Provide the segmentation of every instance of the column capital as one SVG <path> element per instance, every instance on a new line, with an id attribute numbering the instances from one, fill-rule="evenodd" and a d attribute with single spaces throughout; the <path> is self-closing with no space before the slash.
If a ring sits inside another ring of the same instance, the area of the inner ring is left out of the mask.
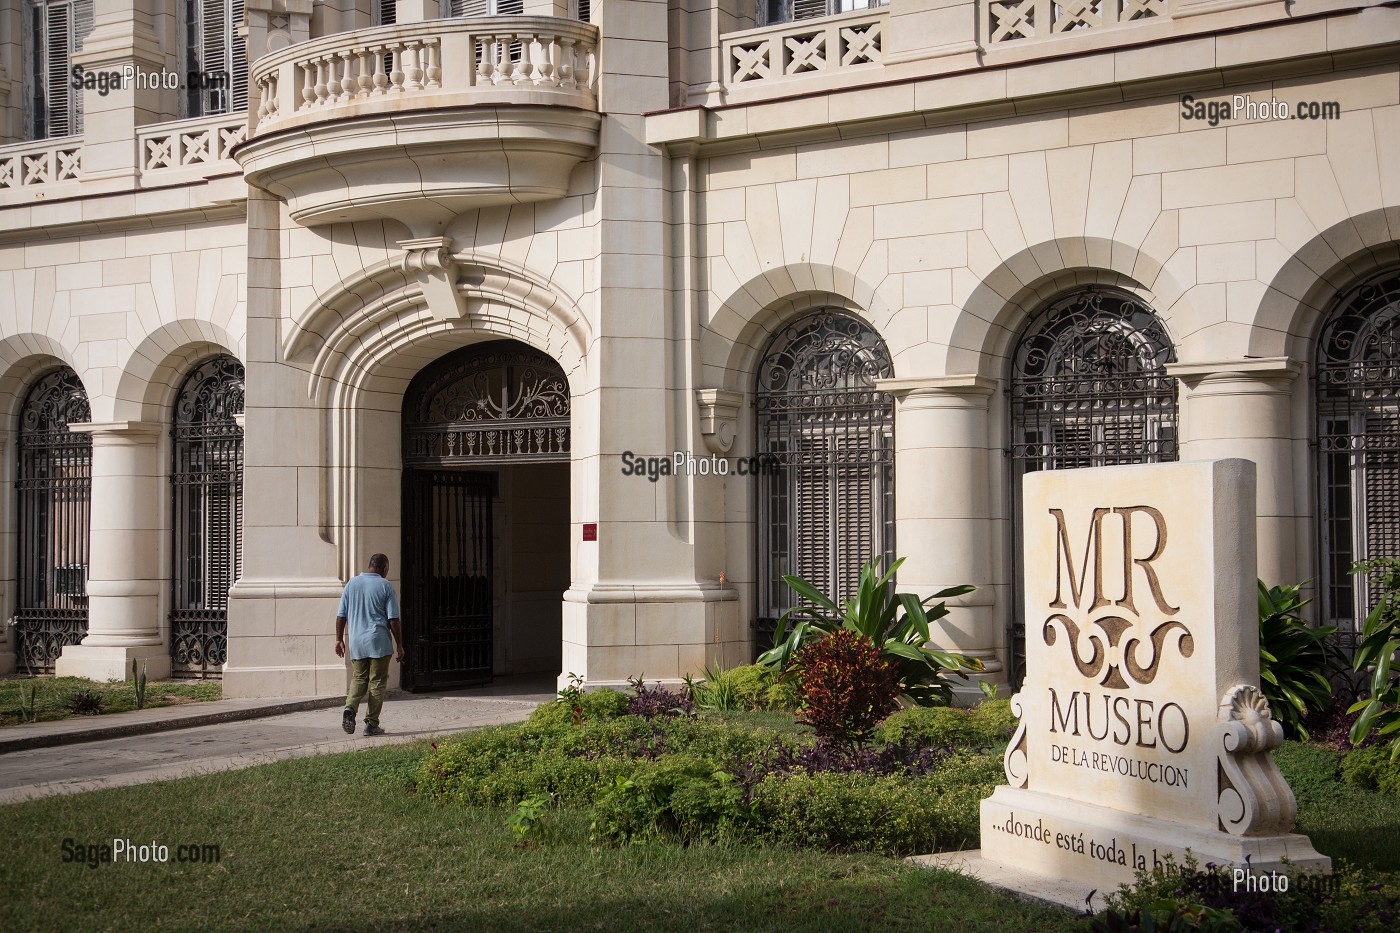
<path id="1" fill-rule="evenodd" d="M 159 422 L 134 421 L 130 420 L 78 423 L 70 423 L 68 427 L 70 431 L 90 434 L 95 442 L 99 439 L 120 439 L 135 443 L 153 442 L 165 430 L 165 425 Z"/>
<path id="2" fill-rule="evenodd" d="M 976 397 L 990 397 L 996 390 L 997 382 L 990 378 L 973 374 L 954 374 L 938 376 L 900 377 L 875 380 L 877 390 L 893 394 L 899 401 L 909 396 L 930 395 L 952 395 Z"/>
<path id="3" fill-rule="evenodd" d="M 1229 360 L 1168 363 L 1165 367 L 1167 374 L 1179 379 L 1192 387 L 1204 381 L 1271 380 L 1293 381 L 1302 370 L 1302 363 L 1287 356 L 1279 357 L 1245 358 Z"/>

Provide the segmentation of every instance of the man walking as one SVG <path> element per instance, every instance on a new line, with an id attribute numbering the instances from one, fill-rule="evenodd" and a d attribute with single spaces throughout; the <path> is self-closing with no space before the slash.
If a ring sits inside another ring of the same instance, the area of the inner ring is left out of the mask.
<path id="1" fill-rule="evenodd" d="M 368 691 L 369 699 L 364 731 L 365 736 L 384 735 L 378 723 L 386 690 L 391 649 L 395 649 L 395 658 L 402 664 L 404 656 L 397 598 L 392 585 L 386 579 L 389 563 L 385 554 L 374 554 L 369 559 L 368 570 L 351 579 L 342 592 L 336 620 L 336 655 L 343 658 L 347 648 L 345 637 L 348 622 L 350 656 L 352 661 L 353 677 L 342 719 L 344 731 L 353 735 L 358 707 Z"/>

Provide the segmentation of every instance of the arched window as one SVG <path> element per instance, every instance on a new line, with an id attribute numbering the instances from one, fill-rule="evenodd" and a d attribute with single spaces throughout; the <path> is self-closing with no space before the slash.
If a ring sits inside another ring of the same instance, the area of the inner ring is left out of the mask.
<path id="1" fill-rule="evenodd" d="M 176 676 L 218 677 L 226 657 L 228 592 L 241 570 L 243 431 L 235 419 L 244 409 L 244 367 L 232 357 L 214 357 L 195 368 L 182 383 L 173 407 L 172 504 L 173 554 L 170 619 L 172 670 Z"/>
<path id="2" fill-rule="evenodd" d="M 86 590 L 89 556 L 92 445 L 90 434 L 69 431 L 69 424 L 91 421 L 87 395 L 77 375 L 67 367 L 44 374 L 30 388 L 21 411 L 18 439 L 17 503 L 18 513 L 16 626 L 18 635 L 18 662 L 22 672 L 51 672 L 64 646 L 80 643 L 87 631 L 88 605 Z"/>
<path id="3" fill-rule="evenodd" d="M 1400 269 L 1392 269 L 1360 284 L 1341 296 L 1320 331 L 1314 372 L 1317 419 L 1323 610 L 1326 624 L 1337 624 L 1343 648 L 1355 647 L 1355 636 L 1378 595 L 1356 585 L 1357 578 L 1348 573 L 1355 560 L 1400 556 Z"/>
<path id="4" fill-rule="evenodd" d="M 875 380 L 894 374 L 889 354 L 879 335 L 865 322 L 840 310 L 824 309 L 792 321 L 773 338 L 759 368 L 756 398 L 757 451 L 774 469 L 760 471 L 758 497 L 758 639 L 793 602 L 793 593 L 781 578 L 789 574 L 801 576 L 830 596 L 842 600 L 853 593 L 863 564 L 882 557 L 887 565 L 894 552 L 894 397 L 875 388 Z"/>
<path id="5" fill-rule="evenodd" d="M 1038 470 L 1174 461 L 1177 457 L 1177 381 L 1166 373 L 1165 365 L 1175 361 L 1174 345 L 1161 320 L 1139 299 L 1126 291 L 1108 287 L 1092 287 L 1069 293 L 1045 307 L 1027 323 L 1012 354 L 1010 438 L 1014 564 L 1019 582 L 1021 557 L 1020 500 L 1021 477 Z M 1024 631 L 1018 605 L 1013 607 L 1011 675 L 1018 684 L 1024 672 Z"/>

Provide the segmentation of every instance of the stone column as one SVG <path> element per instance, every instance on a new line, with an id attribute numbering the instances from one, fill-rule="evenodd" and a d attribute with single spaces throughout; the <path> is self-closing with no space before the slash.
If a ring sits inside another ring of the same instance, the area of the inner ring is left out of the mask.
<path id="1" fill-rule="evenodd" d="M 1293 386 L 1301 364 L 1285 357 L 1270 358 L 1167 364 L 1167 372 L 1180 380 L 1185 391 L 1181 407 L 1180 460 L 1198 460 L 1235 457 L 1253 460 L 1257 466 L 1258 576 L 1270 585 L 1300 582 L 1297 542 L 1305 531 L 1294 481 L 1292 416 Z"/>
<path id="2" fill-rule="evenodd" d="M 93 444 L 89 568 L 87 586 L 89 601 L 88 635 L 79 646 L 66 646 L 54 669 L 58 676 L 81 676 L 99 680 L 130 677 L 132 659 L 143 662 L 150 679 L 166 678 L 170 673 L 169 649 L 162 638 L 158 601 L 160 588 L 158 506 L 162 474 L 158 453 L 162 424 L 148 422 L 116 421 L 69 425 L 71 430 L 90 433 Z"/>
<path id="3" fill-rule="evenodd" d="M 995 454 L 989 442 L 988 406 L 995 389 L 995 381 L 975 375 L 881 379 L 876 385 L 896 396 L 896 551 L 906 559 L 899 572 L 899 590 L 925 597 L 949 586 L 971 582 L 977 590 L 949 602 L 950 614 L 935 628 L 934 639 L 939 645 L 980 659 L 987 668 L 984 678 L 995 683 L 1005 682 L 1006 624 L 998 610 L 992 575 L 991 457 Z M 972 681 L 954 680 L 958 697 L 970 701 L 981 695 Z"/>

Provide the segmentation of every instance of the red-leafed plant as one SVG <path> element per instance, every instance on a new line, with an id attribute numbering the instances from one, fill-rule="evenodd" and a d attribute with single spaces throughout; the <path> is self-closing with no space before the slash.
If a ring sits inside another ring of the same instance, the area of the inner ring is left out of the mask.
<path id="1" fill-rule="evenodd" d="M 901 685 L 897 665 L 882 657 L 880 650 L 869 638 L 846 629 L 839 629 L 804 645 L 797 653 L 793 671 L 800 680 L 802 701 L 797 717 L 821 737 L 854 745 L 863 744 L 870 730 L 898 707 Z"/>

